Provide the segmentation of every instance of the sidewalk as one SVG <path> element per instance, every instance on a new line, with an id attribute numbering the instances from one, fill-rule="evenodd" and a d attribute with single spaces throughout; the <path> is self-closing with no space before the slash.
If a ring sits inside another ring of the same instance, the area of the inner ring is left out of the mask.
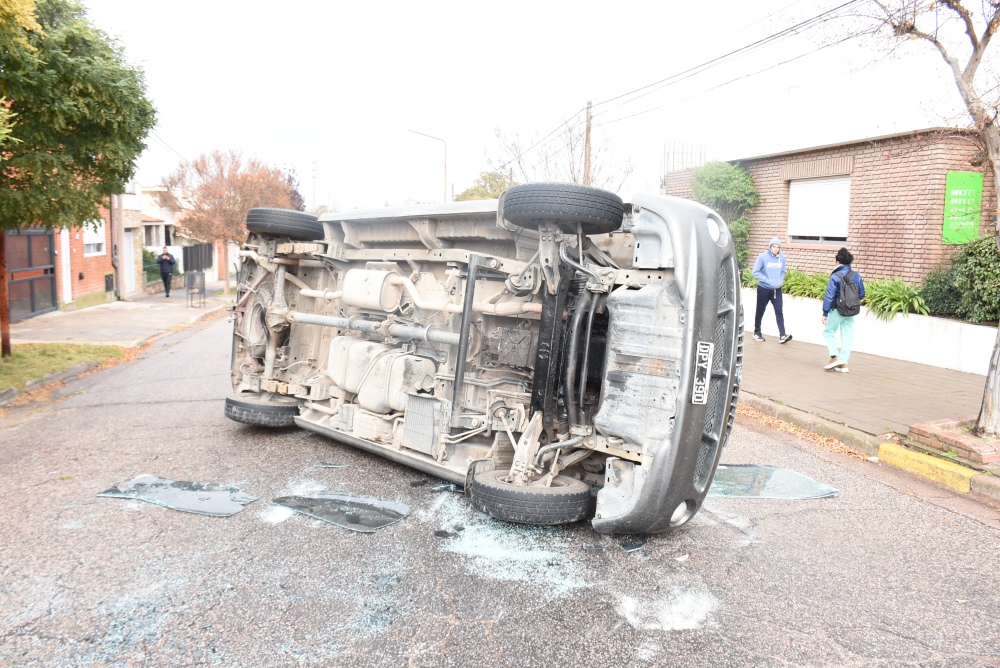
<path id="1" fill-rule="evenodd" d="M 761 344 L 748 335 L 745 339 L 745 357 L 741 391 L 751 393 L 852 428 L 873 436 L 894 432 L 906 434 L 910 425 L 945 418 L 958 418 L 979 413 L 986 377 L 861 353 L 851 353 L 848 374 L 826 371 L 821 367 L 830 360 L 826 347 L 793 340 L 785 344 L 779 344 L 776 337 L 769 337 Z"/>
<path id="2" fill-rule="evenodd" d="M 175 327 L 187 325 L 221 309 L 233 301 L 233 297 L 223 295 L 224 284 L 220 281 L 206 284 L 205 305 L 188 306 L 184 289 L 176 289 L 169 299 L 161 293 L 152 295 L 139 295 L 127 301 L 117 301 L 76 311 L 57 311 L 30 318 L 11 325 L 11 343 L 62 342 L 115 345 L 127 347 L 139 347 L 149 339 Z"/>

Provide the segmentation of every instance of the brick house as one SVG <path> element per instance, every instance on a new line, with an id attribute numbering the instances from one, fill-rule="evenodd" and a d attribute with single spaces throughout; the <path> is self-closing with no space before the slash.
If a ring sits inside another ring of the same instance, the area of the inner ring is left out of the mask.
<path id="1" fill-rule="evenodd" d="M 965 216 L 965 233 L 993 234 L 997 208 L 993 178 L 974 134 L 963 130 L 936 128 L 729 161 L 747 168 L 763 201 L 750 213 L 751 225 L 749 244 L 752 258 L 764 250 L 772 236 L 781 238 L 790 265 L 811 273 L 829 273 L 836 265 L 834 257 L 839 247 L 846 246 L 856 255 L 855 268 L 868 278 L 899 278 L 914 284 L 954 255 L 960 245 L 943 242 L 947 198 L 950 202 L 949 221 Z M 663 194 L 691 197 L 691 171 L 666 173 L 663 180 Z M 954 204 L 974 199 L 955 197 L 968 193 L 953 186 L 967 179 L 981 180 L 981 202 L 962 208 Z"/>
<path id="2" fill-rule="evenodd" d="M 115 211 L 101 206 L 98 218 L 72 227 L 52 230 L 33 228 L 6 234 L 7 275 L 10 303 L 10 318 L 12 322 L 57 309 L 76 309 L 116 300 L 116 293 L 125 296 L 142 291 L 141 224 L 138 210 L 130 208 L 126 195 L 113 198 Z M 119 264 L 117 273 L 112 258 L 115 245 L 119 246 Z M 118 244 L 114 240 L 115 230 L 121 235 Z"/>

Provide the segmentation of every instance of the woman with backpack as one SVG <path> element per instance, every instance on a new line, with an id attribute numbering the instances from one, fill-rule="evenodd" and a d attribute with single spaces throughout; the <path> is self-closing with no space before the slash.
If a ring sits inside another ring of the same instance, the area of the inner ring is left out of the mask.
<path id="1" fill-rule="evenodd" d="M 837 267 L 832 273 L 827 286 L 823 303 L 823 311 L 824 337 L 827 343 L 830 359 L 823 369 L 846 373 L 850 370 L 847 366 L 853 341 L 854 317 L 860 313 L 860 304 L 866 293 L 862 277 L 850 268 L 854 258 L 847 248 L 841 248 L 836 255 Z M 839 328 L 841 344 L 838 350 L 836 335 Z"/>

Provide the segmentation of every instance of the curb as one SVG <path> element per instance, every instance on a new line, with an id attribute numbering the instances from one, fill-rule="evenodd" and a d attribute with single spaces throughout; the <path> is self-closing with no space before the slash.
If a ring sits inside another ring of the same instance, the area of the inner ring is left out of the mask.
<path id="1" fill-rule="evenodd" d="M 992 475 L 930 455 L 911 450 L 899 445 L 883 443 L 871 435 L 857 430 L 747 392 L 741 392 L 739 401 L 768 415 L 781 419 L 818 434 L 834 438 L 862 452 L 875 457 L 881 462 L 948 486 L 964 494 L 970 493 L 982 496 L 994 501 L 1000 501 L 1000 476 Z"/>
<path id="2" fill-rule="evenodd" d="M 838 424 L 828 420 L 795 408 L 755 395 L 741 391 L 739 401 L 768 415 L 781 419 L 818 434 L 836 439 L 870 456 L 878 456 L 879 448 L 879 441 L 875 437 L 850 427 Z"/>
<path id="3" fill-rule="evenodd" d="M 879 460 L 888 464 L 948 486 L 962 493 L 975 493 L 1000 502 L 1000 478 L 935 456 L 911 450 L 897 444 L 880 444 L 879 449 Z"/>
<path id="4" fill-rule="evenodd" d="M 64 381 L 76 377 L 97 366 L 98 362 L 85 362 L 73 366 L 66 370 L 50 373 L 41 378 L 27 380 L 23 389 L 11 388 L 0 393 L 0 407 L 7 406 L 19 396 L 36 388 L 44 386 L 52 383 Z"/>
<path id="5" fill-rule="evenodd" d="M 884 443 L 879 446 L 878 457 L 880 461 L 930 479 L 950 487 L 962 493 L 968 493 L 971 489 L 971 479 L 980 472 L 973 469 L 923 453 L 910 450 L 901 445 Z"/>
<path id="6" fill-rule="evenodd" d="M 142 339 L 133 340 L 122 347 L 131 347 L 135 348 L 142 347 L 155 341 L 156 340 L 174 332 L 185 329 L 220 312 L 226 310 L 227 306 L 225 303 L 217 306 L 210 308 L 191 319 L 185 322 Z"/>

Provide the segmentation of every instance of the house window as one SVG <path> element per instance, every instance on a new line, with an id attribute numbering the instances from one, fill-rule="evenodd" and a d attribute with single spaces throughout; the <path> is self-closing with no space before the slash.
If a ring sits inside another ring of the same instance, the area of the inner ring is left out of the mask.
<path id="1" fill-rule="evenodd" d="M 145 246 L 158 247 L 164 245 L 168 245 L 163 243 L 163 239 L 161 233 L 163 226 L 157 225 L 144 225 Z"/>
<path id="2" fill-rule="evenodd" d="M 105 224 L 103 220 L 95 220 L 86 222 L 83 228 L 84 256 L 97 256 L 106 254 L 106 243 Z"/>
<path id="3" fill-rule="evenodd" d="M 848 234 L 850 191 L 850 176 L 838 176 L 833 177 L 791 180 L 789 186 L 788 233 L 791 243 L 802 243 L 840 245 L 846 242 Z"/>

